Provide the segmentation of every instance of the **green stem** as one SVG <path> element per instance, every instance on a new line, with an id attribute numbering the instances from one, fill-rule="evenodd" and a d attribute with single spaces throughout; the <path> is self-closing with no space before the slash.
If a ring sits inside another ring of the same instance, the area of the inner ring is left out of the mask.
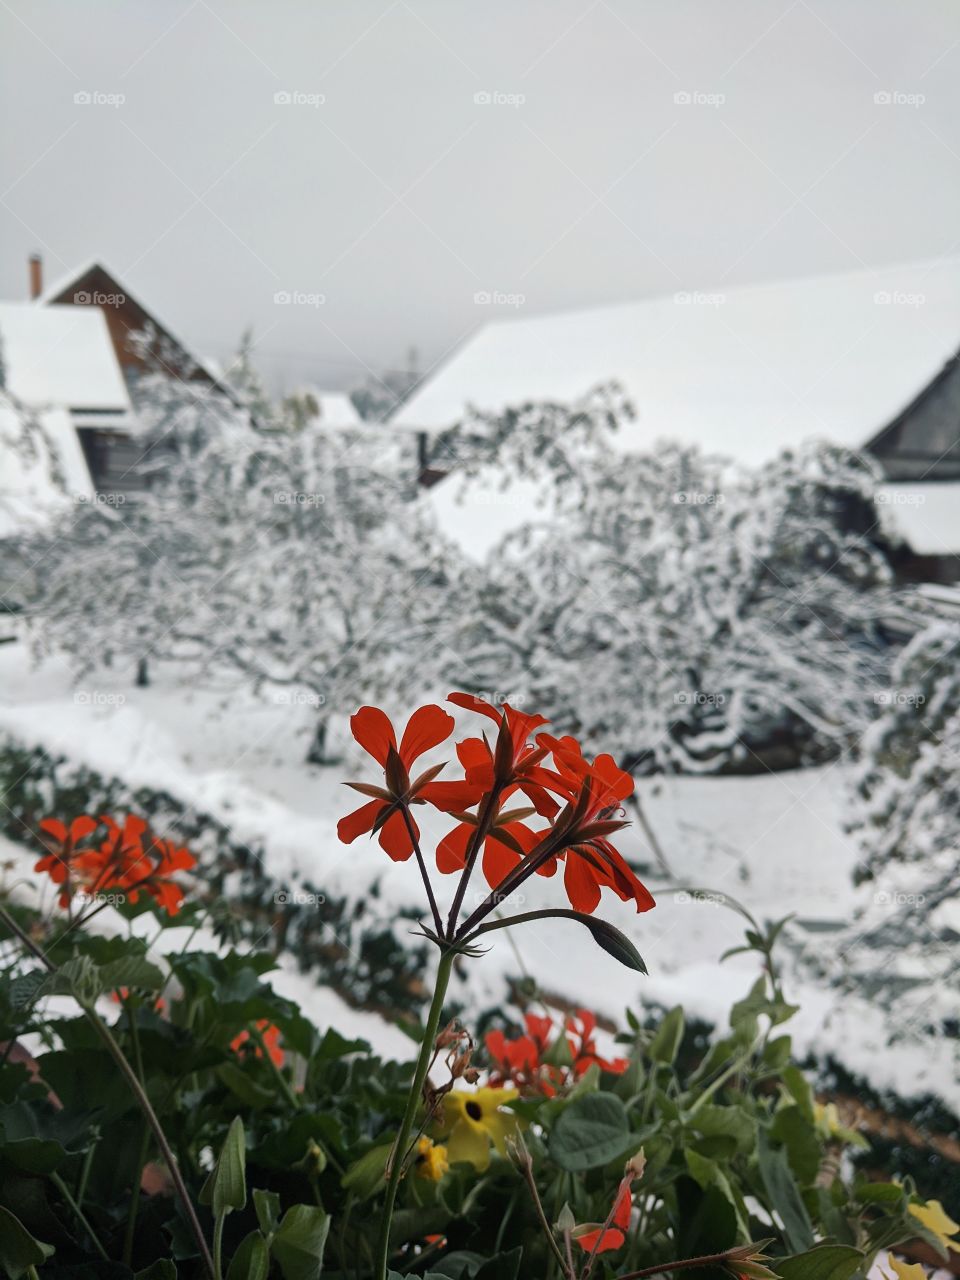
<path id="1" fill-rule="evenodd" d="M 432 1000 L 416 1065 L 399 1131 L 392 1150 L 375 1272 L 375 1280 L 386 1280 L 390 1250 L 390 1232 L 396 1196 L 403 1171 L 410 1135 L 419 1106 L 438 1031 L 444 999 L 456 953 L 452 949 L 441 953 Z"/>
<path id="2" fill-rule="evenodd" d="M 127 1266 L 131 1266 L 143 1171 L 148 1157 L 151 1132 L 149 1124 L 144 1119 L 140 1147 L 136 1164 L 123 1246 L 122 1260 Z"/>
<path id="3" fill-rule="evenodd" d="M 79 1222 L 89 1236 L 101 1258 L 106 1261 L 110 1261 L 109 1256 L 88 1220 L 63 1179 L 57 1172 L 53 1171 L 50 1175 L 51 1180 L 58 1189 Z"/>
<path id="4" fill-rule="evenodd" d="M 704 1267 L 723 1262 L 729 1259 L 730 1250 L 723 1252 L 705 1255 L 663 1264 L 659 1264 L 627 1273 L 621 1276 L 618 1280 L 642 1280 L 646 1277 L 664 1274 L 683 1269 Z"/>
<path id="5" fill-rule="evenodd" d="M 248 1025 L 249 1033 L 259 1048 L 262 1056 L 267 1062 L 284 1095 L 294 1110 L 300 1109 L 301 1103 L 298 1097 L 269 1052 L 262 1033 L 256 1022 Z"/>
<path id="6" fill-rule="evenodd" d="M 222 1274 L 222 1235 L 226 1213 L 221 1211 L 215 1218 L 213 1241 L 213 1263 L 215 1280 L 221 1280 Z"/>

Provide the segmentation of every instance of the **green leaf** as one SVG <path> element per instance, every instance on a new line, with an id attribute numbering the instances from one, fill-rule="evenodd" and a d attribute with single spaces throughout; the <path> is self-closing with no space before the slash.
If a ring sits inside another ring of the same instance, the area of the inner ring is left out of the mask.
<path id="1" fill-rule="evenodd" d="M 11 1006 L 17 1012 L 23 1011 L 32 1005 L 40 996 L 49 976 L 45 969 L 36 969 L 19 976 L 10 983 L 9 992 L 9 998 Z"/>
<path id="2" fill-rule="evenodd" d="M 745 1152 L 754 1150 L 756 1142 L 756 1122 L 745 1110 L 737 1106 L 718 1106 L 709 1104 L 700 1107 L 690 1121 L 691 1126 L 706 1137 L 726 1136 L 733 1139 L 738 1149 Z"/>
<path id="3" fill-rule="evenodd" d="M 318 1207 L 305 1205 L 295 1205 L 288 1210 L 279 1225 L 271 1245 L 271 1252 L 279 1267 L 285 1280 L 315 1280 L 321 1273 L 325 1246 L 330 1224 L 330 1216 Z"/>
<path id="4" fill-rule="evenodd" d="M 630 969 L 646 975 L 647 970 L 643 960 L 633 943 L 619 930 L 607 922 L 571 909 L 550 908 L 524 913 L 504 919 L 498 919 L 479 926 L 473 934 L 463 940 L 464 944 L 468 945 L 479 936 L 494 930 L 546 918 L 561 918 L 574 920 L 588 929 L 599 946 L 611 956 Z"/>
<path id="5" fill-rule="evenodd" d="M 784 1280 L 846 1280 L 861 1268 L 866 1259 L 861 1251 L 850 1246 L 821 1244 L 804 1252 L 775 1260 L 777 1274 Z"/>
<path id="6" fill-rule="evenodd" d="M 215 1217 L 244 1207 L 246 1203 L 245 1168 L 245 1144 L 243 1124 L 240 1116 L 235 1116 L 228 1131 L 214 1169 L 202 1187 L 199 1197 L 201 1203 L 211 1207 Z"/>
<path id="7" fill-rule="evenodd" d="M 579 1172 L 601 1166 L 615 1159 L 636 1146 L 636 1140 L 630 1131 L 629 1119 L 623 1103 L 615 1094 L 595 1092 L 577 1098 L 559 1114 L 551 1132 L 548 1145 L 551 1157 L 567 1172 Z"/>
<path id="8" fill-rule="evenodd" d="M 253 1109 L 261 1109 L 276 1101 L 276 1093 L 257 1083 L 237 1062 L 229 1061 L 217 1067 L 216 1074 L 224 1085 L 242 1102 Z"/>
<path id="9" fill-rule="evenodd" d="M 821 1143 L 808 1117 L 798 1104 L 781 1108 L 775 1115 L 770 1130 L 771 1136 L 785 1148 L 790 1166 L 796 1178 L 801 1185 L 813 1184 L 820 1166 L 821 1156 Z"/>
<path id="10" fill-rule="evenodd" d="M 383 1186 L 387 1161 L 391 1153 L 393 1144 L 389 1143 L 372 1148 L 352 1162 L 341 1180 L 342 1186 L 346 1189 L 354 1192 L 361 1200 L 366 1199 Z"/>
<path id="11" fill-rule="evenodd" d="M 517 1280 L 522 1260 L 522 1248 L 518 1246 L 509 1252 L 499 1253 L 485 1262 L 474 1274 L 474 1280 Z"/>
<path id="12" fill-rule="evenodd" d="M 133 1280 L 177 1280 L 177 1269 L 175 1263 L 168 1259 L 158 1259 L 146 1268 L 137 1272 Z"/>
<path id="13" fill-rule="evenodd" d="M 0 1206 L 0 1264 L 9 1280 L 19 1280 L 33 1267 L 40 1265 L 55 1252 L 53 1247 L 36 1239 L 10 1211 Z"/>
<path id="14" fill-rule="evenodd" d="M 811 1123 L 814 1118 L 814 1098 L 812 1086 L 802 1070 L 793 1063 L 782 1069 L 781 1076 L 784 1085 Z"/>
<path id="15" fill-rule="evenodd" d="M 682 1008 L 677 1006 L 664 1017 L 647 1050 L 649 1057 L 655 1061 L 671 1064 L 675 1061 L 685 1031 L 685 1020 Z"/>
<path id="16" fill-rule="evenodd" d="M 784 1224 L 784 1233 L 788 1246 L 798 1252 L 811 1249 L 815 1241 L 811 1223 L 784 1151 L 774 1149 L 765 1130 L 761 1128 L 759 1132 L 758 1155 L 760 1173 L 772 1207 L 776 1210 Z"/>
<path id="17" fill-rule="evenodd" d="M 252 1231 L 244 1238 L 233 1257 L 226 1274 L 226 1280 L 266 1280 L 269 1269 L 269 1251 L 264 1237 L 257 1231 Z"/>
<path id="18" fill-rule="evenodd" d="M 100 966 L 100 977 L 102 989 L 110 991 L 122 987 L 156 991 L 163 987 L 165 978 L 161 970 L 142 956 L 129 955 Z"/>
<path id="19" fill-rule="evenodd" d="M 252 1196 L 258 1223 L 262 1232 L 266 1235 L 271 1235 L 275 1230 L 280 1218 L 280 1196 L 275 1192 L 258 1189 L 253 1189 Z"/>

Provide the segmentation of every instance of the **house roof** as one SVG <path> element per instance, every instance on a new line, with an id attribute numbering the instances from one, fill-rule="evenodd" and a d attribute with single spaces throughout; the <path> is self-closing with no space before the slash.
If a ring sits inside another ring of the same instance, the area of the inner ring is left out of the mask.
<path id="1" fill-rule="evenodd" d="M 120 294 L 140 312 L 151 320 L 157 330 L 176 346 L 190 362 L 203 372 L 212 383 L 235 404 L 240 404 L 235 393 L 214 363 L 191 350 L 159 316 L 154 308 L 145 306 L 113 272 L 99 260 L 91 259 L 58 278 L 33 301 L 33 305 L 43 307 L 70 299 L 72 304 L 79 305 L 70 295 L 77 292 L 77 287 L 94 274 L 102 275 L 115 286 L 114 292 Z"/>
<path id="2" fill-rule="evenodd" d="M 675 439 L 750 465 L 760 463 L 806 438 L 823 437 L 851 447 L 864 447 L 938 373 L 960 344 L 960 257 L 730 289 L 682 293 L 590 309 L 491 321 L 474 334 L 401 408 L 393 421 L 396 427 L 435 432 L 455 423 L 468 405 L 495 412 L 507 406 L 537 400 L 571 402 L 601 382 L 618 381 L 639 415 L 621 434 L 622 447 L 644 449 L 659 439 Z"/>
<path id="3" fill-rule="evenodd" d="M 68 507 L 72 502 L 88 500 L 94 494 L 89 472 L 69 411 L 62 407 L 49 407 L 25 413 L 18 410 L 9 394 L 0 392 L 0 538 L 38 529 L 55 513 Z"/>
<path id="4" fill-rule="evenodd" d="M 317 402 L 319 414 L 315 424 L 320 427 L 328 426 L 337 428 L 361 426 L 362 421 L 348 395 L 342 392 L 324 391 L 312 385 L 306 385 L 297 389 L 297 394 L 303 396 L 309 395 Z"/>
<path id="5" fill-rule="evenodd" d="M 97 307 L 54 306 L 39 308 L 29 303 L 0 302 L 0 329 L 7 390 L 30 408 L 61 407 L 77 413 L 79 425 L 106 417 L 116 417 L 118 423 L 129 427 L 132 409 L 126 384 L 116 357 L 105 318 Z"/>

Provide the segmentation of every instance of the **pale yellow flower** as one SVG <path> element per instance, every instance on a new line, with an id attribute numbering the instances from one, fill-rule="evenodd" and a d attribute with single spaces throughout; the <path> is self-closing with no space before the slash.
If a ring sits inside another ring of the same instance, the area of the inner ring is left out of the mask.
<path id="1" fill-rule="evenodd" d="M 957 1239 L 957 1234 L 960 1230 L 960 1224 L 953 1221 L 945 1211 L 940 1201 L 932 1200 L 921 1204 L 909 1204 L 908 1210 L 939 1242 L 946 1253 L 951 1249 L 957 1249 L 960 1244 Z"/>
<path id="2" fill-rule="evenodd" d="M 897 1258 L 892 1254 L 888 1254 L 887 1262 L 894 1272 L 894 1276 L 886 1276 L 884 1280 L 927 1280 L 926 1274 L 922 1266 L 918 1263 L 910 1264 Z"/>
<path id="3" fill-rule="evenodd" d="M 446 1146 L 435 1144 L 429 1137 L 423 1136 L 418 1140 L 416 1155 L 414 1162 L 417 1176 L 432 1181 L 440 1181 L 449 1168 L 448 1154 Z"/>
<path id="4" fill-rule="evenodd" d="M 449 1163 L 467 1162 L 482 1172 L 489 1166 L 491 1141 L 500 1154 L 505 1154 L 505 1140 L 517 1132 L 517 1120 L 511 1113 L 500 1111 L 501 1105 L 518 1097 L 518 1091 L 512 1088 L 500 1089 L 484 1087 L 473 1091 L 453 1090 L 444 1096 L 444 1129 L 450 1131 L 446 1144 Z"/>

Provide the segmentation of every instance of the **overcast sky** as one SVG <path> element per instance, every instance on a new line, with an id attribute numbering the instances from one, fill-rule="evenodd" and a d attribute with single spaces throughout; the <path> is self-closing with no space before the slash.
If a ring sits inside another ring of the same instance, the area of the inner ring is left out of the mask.
<path id="1" fill-rule="evenodd" d="M 262 367 L 273 385 L 355 386 L 369 369 L 404 366 L 411 346 L 428 369 L 493 314 L 533 313 L 960 252 L 960 5 L 947 0 L 376 0 L 0 0 L 0 246 L 0 297 L 25 296 L 27 254 L 42 251 L 48 282 L 97 257 L 199 352 L 227 360 L 245 324 L 253 325 Z"/>

